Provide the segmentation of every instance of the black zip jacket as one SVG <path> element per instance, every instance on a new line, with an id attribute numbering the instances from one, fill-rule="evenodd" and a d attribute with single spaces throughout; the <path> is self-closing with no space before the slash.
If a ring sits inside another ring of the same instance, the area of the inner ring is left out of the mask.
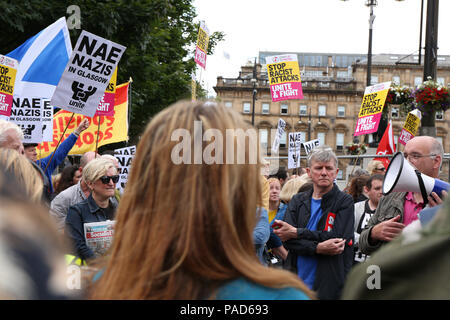
<path id="1" fill-rule="evenodd" d="M 354 203 L 351 196 L 339 190 L 338 185 L 334 185 L 332 190 L 325 194 L 322 198 L 321 206 L 323 214 L 318 223 L 317 228 L 318 231 L 313 231 L 306 229 L 306 227 L 311 215 L 311 206 L 312 190 L 296 194 L 289 203 L 285 216 L 284 221 L 297 228 L 297 239 L 291 239 L 285 242 L 285 244 L 289 252 L 285 266 L 293 272 L 297 273 L 297 255 L 315 256 L 318 262 L 313 290 L 317 292 L 318 299 L 339 299 L 348 272 L 352 266 L 353 261 L 354 223 Z M 346 239 L 345 249 L 341 254 L 332 256 L 316 254 L 317 243 L 325 241 L 332 238 L 341 238 Z"/>

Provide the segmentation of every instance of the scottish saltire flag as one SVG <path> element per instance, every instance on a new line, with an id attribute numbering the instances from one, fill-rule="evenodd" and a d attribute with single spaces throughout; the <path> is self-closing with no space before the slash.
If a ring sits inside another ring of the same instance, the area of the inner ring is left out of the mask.
<path id="1" fill-rule="evenodd" d="M 31 97 L 52 99 L 51 98 L 72 53 L 72 47 L 65 17 L 62 17 L 52 24 L 34 36 L 30 38 L 17 48 L 6 55 L 19 61 L 19 67 L 17 72 L 14 90 L 14 96 L 31 98 Z"/>

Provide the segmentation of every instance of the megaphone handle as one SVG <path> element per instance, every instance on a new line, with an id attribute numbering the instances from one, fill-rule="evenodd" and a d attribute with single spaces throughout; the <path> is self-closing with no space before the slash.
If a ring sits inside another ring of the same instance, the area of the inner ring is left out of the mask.
<path id="1" fill-rule="evenodd" d="M 424 184 L 423 179 L 421 176 L 421 172 L 416 169 L 415 168 L 415 172 L 416 174 L 418 179 L 419 185 L 425 207 L 428 203 L 428 195 L 426 191 L 425 185 Z"/>

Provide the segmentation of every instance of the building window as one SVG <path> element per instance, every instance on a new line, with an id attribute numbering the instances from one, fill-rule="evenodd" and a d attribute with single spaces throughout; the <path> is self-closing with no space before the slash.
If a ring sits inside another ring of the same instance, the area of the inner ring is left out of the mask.
<path id="1" fill-rule="evenodd" d="M 337 176 L 337 180 L 344 180 L 343 175 L 343 171 L 341 170 L 339 170 Z"/>
<path id="2" fill-rule="evenodd" d="M 393 118 L 398 118 L 399 116 L 399 108 L 397 107 L 392 107 L 391 112 L 392 119 Z"/>
<path id="3" fill-rule="evenodd" d="M 302 131 L 300 133 L 300 142 L 302 143 L 306 142 L 306 132 Z"/>
<path id="4" fill-rule="evenodd" d="M 324 105 L 319 105 L 318 110 L 318 115 L 321 116 L 326 116 L 326 106 Z"/>
<path id="5" fill-rule="evenodd" d="M 374 75 L 371 75 L 371 85 L 377 84 L 378 82 L 378 76 Z"/>
<path id="6" fill-rule="evenodd" d="M 436 139 L 442 146 L 444 146 L 443 141 L 443 137 L 441 136 L 437 136 Z"/>
<path id="7" fill-rule="evenodd" d="M 422 85 L 422 82 L 423 78 L 421 77 L 415 77 L 414 80 L 414 86 L 416 87 L 420 85 L 421 83 Z"/>
<path id="8" fill-rule="evenodd" d="M 284 115 L 287 115 L 288 113 L 288 105 L 286 104 L 281 104 L 280 113 Z"/>
<path id="9" fill-rule="evenodd" d="M 343 151 L 344 147 L 344 140 L 345 134 L 343 133 L 336 133 L 336 150 L 341 151 Z"/>
<path id="10" fill-rule="evenodd" d="M 337 117 L 345 117 L 345 106 L 338 106 L 337 109 Z"/>
<path id="11" fill-rule="evenodd" d="M 393 76 L 392 78 L 392 82 L 397 85 L 400 85 L 400 76 Z"/>
<path id="12" fill-rule="evenodd" d="M 301 116 L 305 116 L 307 115 L 307 111 L 308 109 L 307 105 L 300 105 L 299 110 L 299 115 Z"/>
<path id="13" fill-rule="evenodd" d="M 319 141 L 319 145 L 325 145 L 325 133 L 323 132 L 318 132 L 317 134 L 317 138 Z"/>
<path id="14" fill-rule="evenodd" d="M 232 108 L 232 102 L 230 101 L 226 101 L 228 102 L 225 102 L 224 106 L 225 104 L 225 107 L 230 108 Z"/>
<path id="15" fill-rule="evenodd" d="M 397 146 L 398 146 L 398 138 L 399 136 L 398 135 L 394 135 L 394 145 Z"/>
<path id="16" fill-rule="evenodd" d="M 282 148 L 286 148 L 287 140 L 287 133 L 286 131 L 281 135 L 279 147 Z"/>
<path id="17" fill-rule="evenodd" d="M 445 78 L 443 77 L 437 77 L 437 83 L 440 85 L 445 86 Z"/>
<path id="18" fill-rule="evenodd" d="M 269 114 L 270 112 L 270 104 L 268 103 L 262 103 L 262 114 Z"/>
<path id="19" fill-rule="evenodd" d="M 268 143 L 268 130 L 266 129 L 261 129 L 259 130 L 260 138 L 260 144 L 262 149 L 267 149 Z"/>
<path id="20" fill-rule="evenodd" d="M 444 118 L 444 112 L 441 110 L 437 111 L 436 110 L 435 119 L 438 120 L 443 120 Z"/>
<path id="21" fill-rule="evenodd" d="M 243 104 L 243 113 L 250 113 L 251 108 L 250 104 L 251 103 L 245 102 Z"/>

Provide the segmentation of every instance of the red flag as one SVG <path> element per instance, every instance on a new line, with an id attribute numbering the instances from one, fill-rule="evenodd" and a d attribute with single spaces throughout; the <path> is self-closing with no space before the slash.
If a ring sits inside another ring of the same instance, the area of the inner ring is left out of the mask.
<path id="1" fill-rule="evenodd" d="M 380 142 L 379 143 L 376 153 L 378 155 L 383 155 L 394 154 L 396 150 L 395 148 L 394 139 L 391 120 L 390 121 L 382 138 Z M 382 162 L 386 169 L 387 169 L 388 166 L 390 161 L 389 158 L 381 157 L 383 158 L 376 158 L 373 160 L 377 160 Z"/>

